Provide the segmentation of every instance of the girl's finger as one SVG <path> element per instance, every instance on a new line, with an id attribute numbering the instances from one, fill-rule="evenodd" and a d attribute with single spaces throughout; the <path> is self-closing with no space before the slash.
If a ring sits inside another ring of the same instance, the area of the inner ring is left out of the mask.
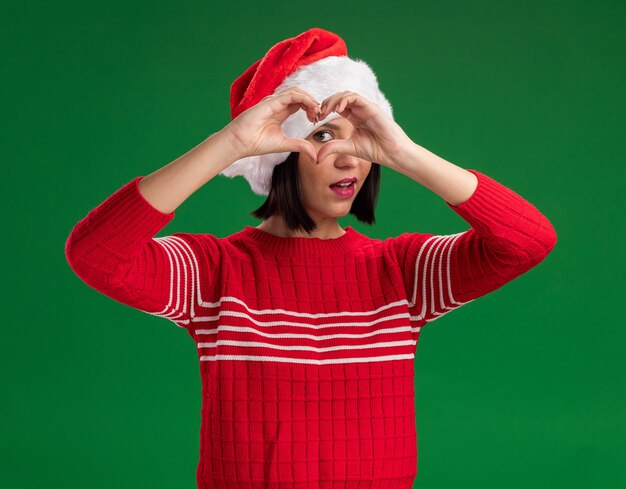
<path id="1" fill-rule="evenodd" d="M 317 153 L 315 147 L 309 142 L 305 140 L 296 138 L 290 138 L 285 141 L 282 149 L 293 152 L 297 152 L 307 154 L 314 163 L 317 159 Z"/>
<path id="2" fill-rule="evenodd" d="M 359 157 L 356 153 L 353 141 L 350 139 L 346 140 L 334 140 L 327 143 L 322 146 L 318 151 L 317 156 L 317 160 L 316 164 L 322 164 L 327 157 L 332 154 L 341 153 L 353 155 Z"/>
<path id="3" fill-rule="evenodd" d="M 276 100 L 284 106 L 289 106 L 297 103 L 298 105 L 303 104 L 307 106 L 307 108 L 314 108 L 316 104 L 314 100 L 311 97 L 294 90 L 288 89 L 289 90 L 284 90 L 276 94 Z"/>
<path id="4" fill-rule="evenodd" d="M 292 87 L 292 88 L 283 92 L 285 95 L 289 95 L 291 100 L 294 100 L 299 102 L 304 103 L 316 111 L 316 107 L 320 104 L 312 96 L 303 90 L 296 87 Z"/>
<path id="5" fill-rule="evenodd" d="M 320 114 L 320 118 L 323 119 L 329 114 L 334 111 L 339 113 L 345 109 L 337 110 L 337 108 L 345 97 L 349 97 L 350 95 L 354 95 L 353 92 L 345 91 L 333 95 L 324 101 L 322 105 L 322 113 Z"/>
<path id="6" fill-rule="evenodd" d="M 300 93 L 292 92 L 292 94 L 286 99 L 279 98 L 284 110 L 286 109 L 289 114 L 292 114 L 301 109 L 307 114 L 307 118 L 312 122 L 318 114 L 318 107 L 312 99 Z M 281 96 L 286 94 L 280 93 Z"/>
<path id="7" fill-rule="evenodd" d="M 352 103 L 351 102 L 352 97 L 347 97 L 344 99 L 339 103 L 339 107 L 337 111 L 338 112 L 340 113 L 344 111 L 348 103 Z"/>
<path id="8" fill-rule="evenodd" d="M 333 94 L 324 100 L 321 105 L 321 109 L 323 110 L 327 109 L 327 108 L 338 95 L 339 94 Z"/>
<path id="9" fill-rule="evenodd" d="M 325 118 L 327 114 L 331 112 L 330 108 L 333 106 L 335 99 L 341 94 L 335 94 L 324 100 L 320 108 L 321 109 L 320 114 L 320 118 L 323 119 Z"/>
<path id="10" fill-rule="evenodd" d="M 304 90 L 299 87 L 293 87 L 294 90 L 299 92 L 310 98 L 316 105 L 320 105 L 319 103 L 311 94 Z"/>

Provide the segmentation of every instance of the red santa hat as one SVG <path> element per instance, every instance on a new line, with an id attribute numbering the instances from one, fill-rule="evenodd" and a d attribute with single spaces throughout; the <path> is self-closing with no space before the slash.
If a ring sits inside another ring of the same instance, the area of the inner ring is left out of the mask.
<path id="1" fill-rule="evenodd" d="M 362 60 L 348 58 L 346 43 L 336 34 L 320 28 L 312 28 L 302 33 L 275 44 L 264 57 L 253 64 L 232 83 L 230 90 L 231 118 L 235 119 L 239 114 L 258 103 L 265 97 L 295 86 L 302 88 L 320 102 L 339 91 L 353 91 L 375 103 L 393 118 L 391 105 L 379 88 L 376 76 L 370 67 Z M 254 192 L 260 195 L 269 195 L 273 170 L 275 166 L 285 161 L 289 154 L 285 152 L 245 157 L 236 161 L 219 173 L 227 177 L 244 176 Z M 340 116 L 335 111 L 316 124 L 311 123 L 303 110 L 299 110 L 283 121 L 282 128 L 287 137 L 304 139 L 320 126 Z"/>

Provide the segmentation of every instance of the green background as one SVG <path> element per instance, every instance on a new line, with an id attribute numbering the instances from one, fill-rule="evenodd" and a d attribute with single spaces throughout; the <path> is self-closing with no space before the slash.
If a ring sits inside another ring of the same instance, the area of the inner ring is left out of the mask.
<path id="1" fill-rule="evenodd" d="M 372 66 L 401 126 L 413 141 L 459 166 L 480 170 L 524 196 L 550 219 L 558 233 L 558 243 L 544 262 L 504 287 L 437 321 L 421 335 L 415 362 L 419 469 L 414 488 L 625 488 L 624 463 L 626 459 L 624 312 L 624 58 L 623 1 L 429 2 L 179 2 L 153 1 L 2 2 L 2 143 L 5 303 L 0 353 L 2 372 L 0 482 L 2 488 L 194 488 L 198 455 L 201 389 L 195 345 L 187 333 L 170 322 L 122 305 L 92 290 L 73 274 L 64 256 L 64 244 L 73 226 L 106 197 L 137 175 L 146 175 L 167 164 L 230 122 L 229 89 L 233 80 L 277 42 L 316 26 L 341 34 L 352 56 L 364 59 Z M 384 166 L 375 226 L 369 227 L 348 216 L 339 222 L 381 239 L 408 231 L 452 234 L 469 227 L 440 197 L 406 177 Z M 225 236 L 260 222 L 248 214 L 265 200 L 252 192 L 244 179 L 218 176 L 190 197 L 159 236 L 185 231 Z"/>

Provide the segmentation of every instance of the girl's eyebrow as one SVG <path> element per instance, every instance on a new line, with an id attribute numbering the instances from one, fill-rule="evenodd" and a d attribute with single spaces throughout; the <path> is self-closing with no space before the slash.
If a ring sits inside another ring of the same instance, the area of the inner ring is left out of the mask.
<path id="1" fill-rule="evenodd" d="M 342 129 L 338 126 L 331 123 L 326 123 L 319 127 L 327 127 L 336 130 L 340 130 Z"/>

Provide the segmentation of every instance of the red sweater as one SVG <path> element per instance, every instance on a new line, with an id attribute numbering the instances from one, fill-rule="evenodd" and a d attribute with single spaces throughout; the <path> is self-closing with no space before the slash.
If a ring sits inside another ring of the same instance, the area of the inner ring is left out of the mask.
<path id="1" fill-rule="evenodd" d="M 169 236 L 155 237 L 175 216 L 158 211 L 139 193 L 137 177 L 124 185 L 77 223 L 66 242 L 65 254 L 73 271 L 88 285 L 117 301 L 150 314 L 164 317 L 186 330 L 196 343 L 202 384 L 202 411 L 197 483 L 199 488 L 410 488 L 417 473 L 417 440 L 414 403 L 414 358 L 421 328 L 451 311 L 506 284 L 541 262 L 556 244 L 556 232 L 546 217 L 518 194 L 477 170 L 471 170 L 478 178 L 478 187 L 468 200 L 456 206 L 445 203 L 472 226 L 467 231 L 442 236 L 413 232 L 382 240 L 369 238 L 348 225 L 343 236 L 332 239 L 279 237 L 250 226 L 223 239 L 210 234 L 175 233 Z"/>

